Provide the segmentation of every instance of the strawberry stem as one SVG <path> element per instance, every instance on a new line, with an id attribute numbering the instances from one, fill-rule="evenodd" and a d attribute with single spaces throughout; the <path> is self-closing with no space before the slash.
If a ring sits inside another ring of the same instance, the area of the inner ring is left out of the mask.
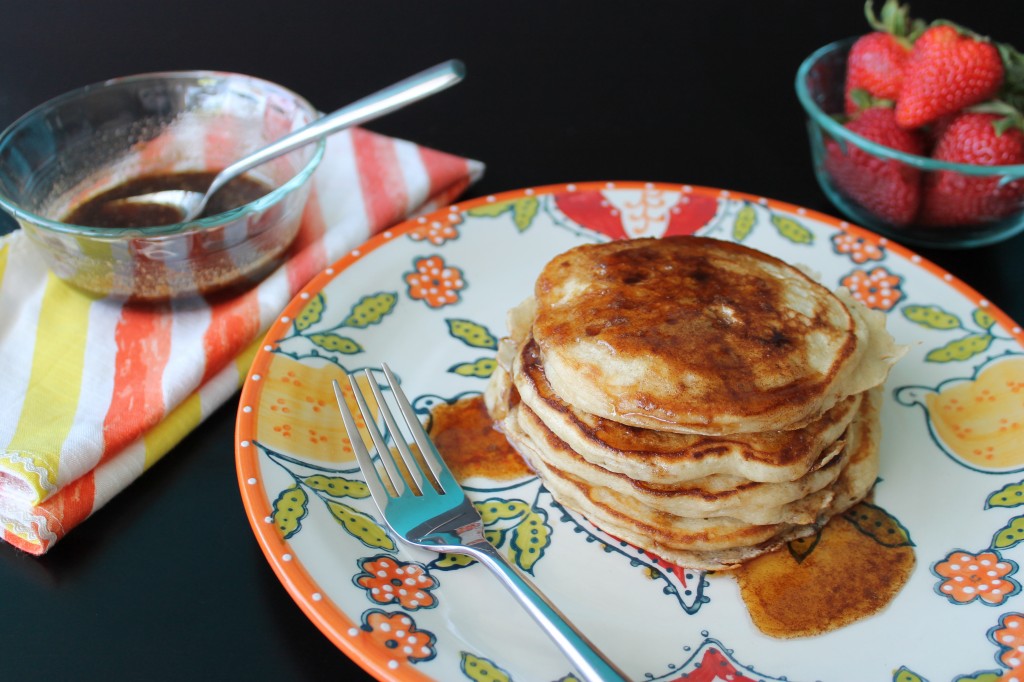
<path id="1" fill-rule="evenodd" d="M 894 108 L 895 102 L 889 99 L 873 97 L 868 90 L 861 88 L 854 88 L 849 94 L 850 98 L 858 112 L 874 107 Z"/>
<path id="2" fill-rule="evenodd" d="M 881 16 L 876 15 L 873 6 L 874 0 L 866 0 L 864 12 L 869 25 L 873 30 L 890 34 L 899 42 L 906 47 L 911 47 L 913 42 L 927 27 L 925 21 L 910 19 L 910 5 L 903 5 L 897 0 L 886 0 L 881 9 Z"/>
<path id="3" fill-rule="evenodd" d="M 1001 135 L 1011 128 L 1016 128 L 1024 132 L 1024 116 L 1018 108 L 1005 101 L 995 99 L 967 108 L 966 112 L 992 114 L 1000 117 L 992 121 L 996 134 Z"/>
<path id="4" fill-rule="evenodd" d="M 1003 63 L 1005 73 L 1004 81 L 998 96 L 1003 100 L 1019 111 L 1024 109 L 1024 56 L 1010 45 L 1003 43 L 995 43 Z"/>

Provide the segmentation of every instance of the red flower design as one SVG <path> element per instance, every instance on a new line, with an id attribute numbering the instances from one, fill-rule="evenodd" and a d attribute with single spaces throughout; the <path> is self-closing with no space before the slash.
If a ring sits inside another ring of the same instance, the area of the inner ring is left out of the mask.
<path id="1" fill-rule="evenodd" d="M 420 564 L 402 562 L 386 554 L 360 560 L 361 572 L 352 578 L 355 584 L 365 589 L 370 599 L 381 604 L 397 603 L 408 610 L 434 607 L 437 602 L 431 591 L 438 586 L 438 582 Z"/>
<path id="2" fill-rule="evenodd" d="M 960 550 L 954 550 L 944 560 L 937 563 L 932 569 L 933 574 L 943 579 L 936 587 L 936 591 L 954 603 L 966 604 L 978 599 L 990 605 L 999 605 L 1010 596 L 1020 591 L 1021 586 L 1009 576 L 1016 572 L 1017 568 L 1015 562 L 1003 559 L 997 552 L 990 550 L 974 554 Z"/>
<path id="3" fill-rule="evenodd" d="M 877 267 L 869 272 L 864 270 L 855 270 L 842 280 L 841 284 L 849 289 L 853 296 L 869 308 L 886 311 L 892 309 L 898 301 L 902 299 L 904 295 L 900 287 L 902 278 L 891 273 L 883 267 Z"/>
<path id="4" fill-rule="evenodd" d="M 1018 679 L 1024 679 L 1020 677 L 1020 673 L 1024 673 L 1024 614 L 1016 613 L 1007 613 L 1002 616 L 998 626 L 990 631 L 989 638 L 1001 649 L 997 657 L 1001 664 L 1011 670 L 1004 678 L 1011 679 L 1013 672 L 1018 673 Z"/>
<path id="5" fill-rule="evenodd" d="M 868 261 L 880 261 L 884 256 L 884 252 L 881 246 L 865 239 L 846 232 L 840 232 L 832 237 L 833 247 L 839 254 L 847 254 L 856 264 L 862 264 Z"/>
<path id="6" fill-rule="evenodd" d="M 436 637 L 428 631 L 417 629 L 415 623 L 411 617 L 401 612 L 389 613 L 373 608 L 363 614 L 362 630 L 366 631 L 376 641 L 386 648 L 393 651 L 396 656 L 402 656 L 413 662 L 431 660 L 436 654 L 435 645 Z"/>
<path id="7" fill-rule="evenodd" d="M 455 225 L 461 221 L 461 217 L 454 213 L 449 215 L 445 221 L 437 220 L 429 221 L 423 218 L 417 226 L 408 232 L 408 236 L 415 241 L 427 241 L 436 246 L 440 246 L 449 240 L 457 238 L 459 233 Z"/>
<path id="8" fill-rule="evenodd" d="M 448 266 L 440 256 L 431 256 L 415 260 L 415 272 L 406 273 L 404 278 L 411 298 L 425 301 L 431 308 L 438 308 L 458 302 L 459 298 L 459 291 L 466 287 L 462 272 L 459 268 Z"/>

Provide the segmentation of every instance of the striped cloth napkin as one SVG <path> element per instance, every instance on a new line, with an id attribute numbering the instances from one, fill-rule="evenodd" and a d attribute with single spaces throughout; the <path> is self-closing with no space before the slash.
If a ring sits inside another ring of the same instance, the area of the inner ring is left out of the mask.
<path id="1" fill-rule="evenodd" d="M 331 136 L 314 184 L 297 241 L 287 262 L 257 287 L 237 297 L 198 306 L 169 303 L 142 309 L 85 296 L 53 276 L 20 230 L 0 238 L 0 519 L 4 541 L 31 553 L 40 555 L 144 472 L 237 391 L 266 329 L 295 293 L 319 271 L 371 235 L 411 215 L 447 205 L 483 173 L 482 164 L 356 128 Z"/>

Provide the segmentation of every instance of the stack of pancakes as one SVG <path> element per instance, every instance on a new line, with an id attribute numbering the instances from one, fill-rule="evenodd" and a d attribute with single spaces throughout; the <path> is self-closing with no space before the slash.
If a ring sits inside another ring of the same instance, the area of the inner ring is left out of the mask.
<path id="1" fill-rule="evenodd" d="M 563 253 L 546 265 L 536 283 L 534 296 L 509 312 L 510 336 L 502 340 L 496 370 L 486 392 L 487 407 L 512 444 L 529 461 L 558 503 L 583 515 L 607 533 L 676 564 L 711 570 L 729 568 L 815 530 L 865 497 L 877 477 L 880 388 L 901 352 L 885 329 L 884 315 L 861 306 L 844 290 L 830 292 L 800 270 L 770 256 L 740 245 L 697 236 L 587 244 Z"/>

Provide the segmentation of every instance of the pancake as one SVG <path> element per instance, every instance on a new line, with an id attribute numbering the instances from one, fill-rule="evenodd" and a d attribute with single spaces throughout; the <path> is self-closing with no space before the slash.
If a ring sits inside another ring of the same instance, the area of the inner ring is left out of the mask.
<path id="1" fill-rule="evenodd" d="M 861 402 L 860 394 L 844 398 L 818 419 L 800 429 L 714 436 L 658 431 L 631 426 L 584 412 L 560 399 L 554 392 L 545 375 L 537 346 L 528 339 L 512 362 L 512 380 L 521 399 L 539 419 L 572 449 L 590 463 L 636 480 L 657 484 L 670 484 L 717 475 L 722 475 L 763 482 L 796 481 L 826 464 L 842 447 L 837 441 L 850 424 Z"/>
<path id="2" fill-rule="evenodd" d="M 814 533 L 831 518 L 847 510 L 866 496 L 876 480 L 878 469 L 878 392 L 872 392 L 850 427 L 852 446 L 848 461 L 834 484 L 801 500 L 808 508 L 820 507 L 812 523 L 793 523 L 753 524 L 729 517 L 697 518 L 682 517 L 651 509 L 633 497 L 591 483 L 547 463 L 539 453 L 545 445 L 536 443 L 508 418 L 504 422 L 507 436 L 535 468 L 548 490 L 561 505 L 582 515 L 607 533 L 666 560 L 682 566 L 707 570 L 725 570 L 774 549 L 791 540 Z"/>
<path id="3" fill-rule="evenodd" d="M 847 462 L 846 454 L 858 444 L 841 439 L 834 444 L 840 455 L 831 458 L 826 465 L 797 480 L 778 483 L 757 482 L 735 476 L 716 474 L 673 484 L 653 484 L 635 480 L 625 475 L 612 472 L 589 462 L 571 449 L 566 442 L 550 431 L 524 402 L 510 409 L 508 420 L 515 420 L 519 431 L 534 445 L 536 457 L 547 465 L 595 486 L 607 488 L 655 511 L 691 518 L 729 517 L 752 524 L 795 523 L 811 523 L 832 498 L 831 494 L 817 495 L 812 501 L 807 498 L 835 483 Z"/>
<path id="4" fill-rule="evenodd" d="M 636 239 L 578 246 L 554 258 L 544 267 L 535 285 L 536 310 L 532 328 L 548 380 L 559 398 L 582 411 L 628 425 L 661 431 L 715 435 L 798 429 L 819 418 L 842 399 L 882 383 L 900 352 L 884 328 L 884 315 L 870 311 L 849 297 L 844 301 L 798 269 L 764 253 L 737 244 L 702 237 L 682 236 L 657 239 Z"/>

